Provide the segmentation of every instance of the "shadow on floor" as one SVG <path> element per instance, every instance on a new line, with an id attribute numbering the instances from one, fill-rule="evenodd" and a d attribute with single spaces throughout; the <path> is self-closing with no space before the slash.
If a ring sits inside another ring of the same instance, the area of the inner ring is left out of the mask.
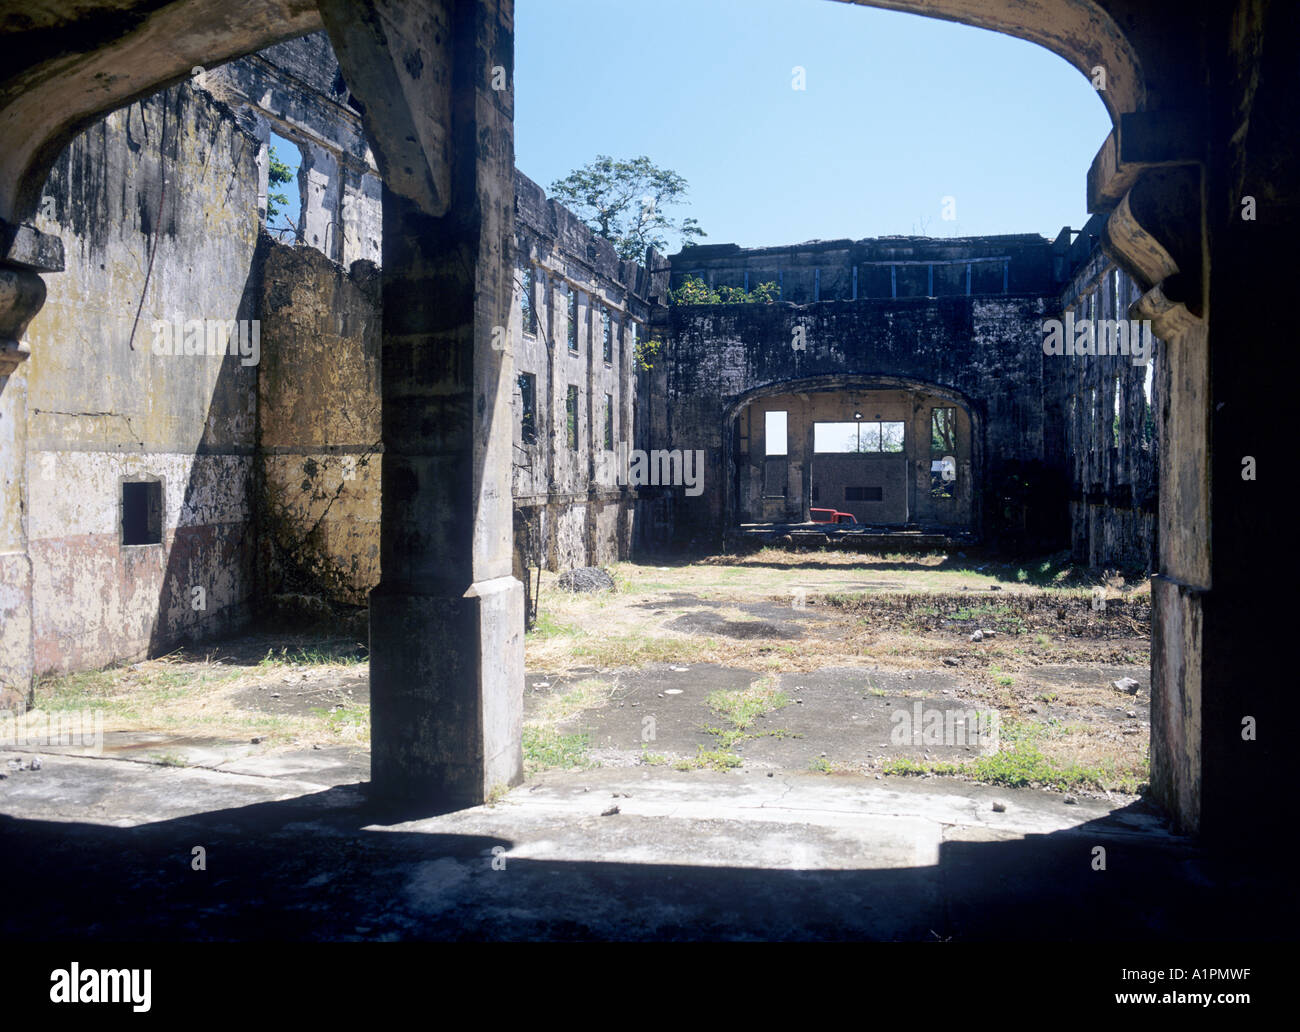
<path id="1" fill-rule="evenodd" d="M 427 832 L 391 822 L 365 801 L 364 783 L 127 828 L 0 816 L 0 881 L 11 888 L 0 922 L 6 940 L 321 940 L 348 939 L 519 940 L 845 939 L 1084 941 L 1274 940 L 1288 936 L 1287 895 L 1261 896 L 1258 882 L 1245 882 L 1177 839 L 1089 835 L 1094 821 L 1064 832 L 1006 841 L 945 840 L 935 866 L 852 870 L 789 870 L 747 866 L 739 855 L 734 866 L 601 862 L 599 845 L 572 861 L 511 858 L 511 840 L 491 834 Z M 597 835 L 629 832 L 650 842 L 669 819 L 623 817 L 640 825 L 593 824 Z M 1097 839 L 1105 842 L 1106 870 L 1093 869 Z M 206 850 L 206 871 L 191 870 L 194 846 Z"/>

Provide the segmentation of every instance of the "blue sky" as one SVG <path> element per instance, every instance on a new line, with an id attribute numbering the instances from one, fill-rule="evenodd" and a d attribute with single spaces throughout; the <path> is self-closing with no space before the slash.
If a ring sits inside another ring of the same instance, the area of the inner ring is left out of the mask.
<path id="1" fill-rule="evenodd" d="M 643 154 L 686 177 L 690 185 L 688 214 L 698 219 L 709 236 L 700 242 L 756 246 L 910 233 L 938 236 L 1031 232 L 1054 236 L 1064 224 L 1079 228 L 1086 219 L 1085 170 L 1111 127 L 1105 108 L 1085 76 L 1042 47 L 999 34 L 927 18 L 819 0 L 516 0 L 516 164 L 544 188 L 601 153 L 624 158 Z M 806 90 L 792 90 L 793 67 L 805 68 Z M 953 197 L 956 220 L 942 220 L 942 198 Z"/>

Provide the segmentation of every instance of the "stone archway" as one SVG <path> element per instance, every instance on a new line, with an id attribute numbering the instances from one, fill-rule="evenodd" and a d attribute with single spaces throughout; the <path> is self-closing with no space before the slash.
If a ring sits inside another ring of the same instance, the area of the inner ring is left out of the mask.
<path id="1" fill-rule="evenodd" d="M 730 489 L 724 492 L 724 526 L 730 530 L 740 519 L 737 486 L 740 475 L 736 428 L 738 420 L 755 402 L 788 395 L 844 394 L 878 392 L 903 392 L 914 397 L 946 402 L 961 410 L 969 422 L 969 439 L 963 445 L 963 476 L 968 477 L 971 485 L 969 526 L 978 532 L 982 523 L 982 492 L 976 487 L 985 483 L 987 459 L 986 413 L 982 405 L 955 388 L 912 378 L 880 374 L 832 374 L 770 383 L 751 389 L 733 400 L 724 411 L 722 438 L 723 445 L 722 468 L 728 473 Z M 915 512 L 915 489 L 909 491 L 909 510 Z M 800 459 L 800 472 L 806 481 L 809 471 Z M 921 453 L 908 451 L 912 462 Z M 803 498 L 802 510 L 808 507 L 808 498 Z"/>

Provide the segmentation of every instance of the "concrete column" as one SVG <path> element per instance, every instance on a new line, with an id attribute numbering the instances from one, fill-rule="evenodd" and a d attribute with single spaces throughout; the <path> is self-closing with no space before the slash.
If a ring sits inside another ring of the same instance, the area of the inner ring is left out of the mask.
<path id="1" fill-rule="evenodd" d="M 491 89 L 493 66 L 504 66 L 512 83 L 512 0 L 416 0 L 373 4 L 340 0 L 321 6 L 349 83 L 366 105 L 366 124 L 383 176 L 383 261 L 381 582 L 371 595 L 372 787 L 376 795 L 438 808 L 472 805 L 522 778 L 523 588 L 512 575 L 511 374 L 509 351 L 493 349 L 494 327 L 509 327 L 514 245 L 512 93 Z"/>
<path id="2" fill-rule="evenodd" d="M 34 668 L 31 564 L 27 544 L 27 385 L 25 363 L 31 351 L 24 337 L 29 324 L 45 302 L 46 289 L 40 273 L 63 271 L 63 242 L 28 225 L 11 225 L 0 218 L 0 710 L 24 710 L 31 700 Z"/>

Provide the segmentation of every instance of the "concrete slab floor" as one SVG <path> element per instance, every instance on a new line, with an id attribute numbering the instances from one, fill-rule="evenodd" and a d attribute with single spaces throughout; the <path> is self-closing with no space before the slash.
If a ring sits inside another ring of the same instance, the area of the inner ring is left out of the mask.
<path id="1" fill-rule="evenodd" d="M 1272 938 L 1286 934 L 1287 923 L 1270 907 L 1267 930 L 1258 914 L 1259 885 L 1225 861 L 1203 855 L 1135 805 L 1114 810 L 1102 799 L 1066 805 L 1059 794 L 940 781 L 763 772 L 678 772 L 646 767 L 546 773 L 494 804 L 446 814 L 387 814 L 370 804 L 356 757 L 342 749 L 241 756 L 226 769 L 188 768 L 43 752 L 39 769 L 31 769 L 32 752 L 7 751 L 0 761 L 0 879 L 21 889 L 0 914 L 0 934 L 11 940 L 105 939 L 120 940 L 618 939 L 1153 940 Z M 194 847 L 205 849 L 206 870 L 192 869 Z"/>

